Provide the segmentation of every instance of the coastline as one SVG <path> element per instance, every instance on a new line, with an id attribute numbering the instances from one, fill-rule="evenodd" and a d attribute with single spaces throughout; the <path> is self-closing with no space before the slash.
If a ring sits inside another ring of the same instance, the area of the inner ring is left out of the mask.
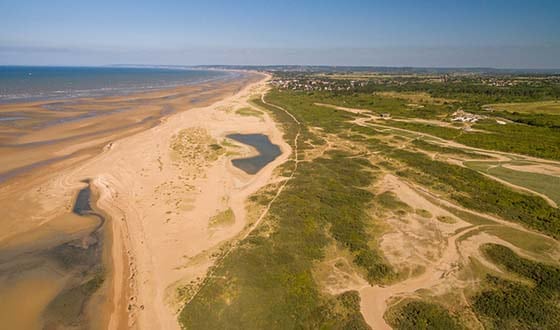
<path id="1" fill-rule="evenodd" d="M 234 80 L 240 78 L 235 70 L 219 70 L 203 69 L 192 67 L 145 67 L 123 66 L 18 66 L 0 66 L 0 72 L 10 76 L 10 69 L 23 70 L 30 72 L 21 72 L 17 74 L 33 77 L 35 72 L 42 76 L 49 73 L 41 72 L 41 70 L 68 70 L 76 74 L 85 74 L 90 76 L 84 79 L 97 79 L 100 83 L 105 80 L 112 81 L 110 74 L 127 74 L 127 69 L 136 74 L 142 72 L 133 72 L 140 70 L 147 74 L 169 73 L 174 74 L 185 72 L 197 74 L 213 72 L 219 72 L 219 75 L 199 79 L 185 80 L 175 76 L 168 77 L 172 82 L 162 83 L 165 78 L 158 79 L 145 81 L 140 80 L 136 82 L 126 80 L 120 85 L 117 80 L 117 86 L 111 87 L 104 85 L 88 85 L 76 90 L 74 82 L 68 85 L 61 86 L 62 89 L 48 90 L 35 90 L 31 93 L 19 93 L 6 87 L 11 85 L 9 81 L 7 83 L 0 80 L 0 89 L 4 94 L 0 94 L 0 105 L 7 104 L 20 104 L 40 102 L 66 101 L 84 99 L 132 96 L 136 94 L 142 94 L 180 88 L 212 82 Z M 104 77 L 96 77 L 95 73 L 108 75 Z M 72 79 L 77 77 L 68 76 L 64 78 Z M 30 86 L 20 87 L 27 90 Z M 75 73 L 77 69 L 84 72 Z"/>
<path id="2" fill-rule="evenodd" d="M 73 98 L 69 99 L 0 104 L 0 115 L 24 114 L 27 119 L 20 122 L 9 123 L 5 122 L 0 128 L 0 185 L 17 176 L 60 162 L 71 163 L 73 158 L 88 157 L 98 153 L 111 141 L 139 132 L 159 124 L 162 119 L 177 111 L 187 103 L 191 107 L 205 106 L 217 101 L 229 94 L 233 93 L 250 80 L 249 75 L 245 74 L 235 79 L 216 79 L 210 82 L 206 82 L 168 89 L 97 98 Z"/>
<path id="3" fill-rule="evenodd" d="M 90 178 L 92 187 L 98 192 L 97 207 L 111 218 L 107 227 L 112 237 L 106 246 L 111 251 L 108 293 L 111 313 L 107 320 L 107 328 L 179 328 L 175 313 L 177 308 L 176 293 L 178 286 L 203 276 L 212 263 L 211 252 L 241 232 L 246 224 L 245 199 L 270 181 L 275 167 L 287 159 L 290 149 L 282 139 L 282 133 L 266 113 L 256 117 L 241 116 L 234 110 L 248 106 L 248 99 L 264 91 L 269 77 L 255 73 L 245 73 L 246 78 L 234 85 L 229 83 L 215 96 L 194 105 L 181 96 L 173 100 L 176 112 L 159 117 L 155 124 L 112 135 L 109 140 L 98 138 L 96 149 L 86 144 L 87 153 L 33 170 L 29 173 L 0 184 L 0 204 L 10 209 L 9 215 L 27 219 L 25 226 L 28 230 L 15 230 L 24 236 L 35 229 L 50 225 L 50 220 L 67 211 L 81 178 Z M 178 163 L 170 155 L 169 144 L 178 131 L 190 128 L 201 128 L 208 137 L 219 143 L 230 133 L 264 133 L 283 150 L 281 156 L 269 164 L 256 175 L 251 176 L 232 166 L 230 161 L 234 153 L 246 156 L 255 152 L 249 148 L 238 147 L 230 149 L 232 155 L 220 157 L 216 160 L 203 160 L 201 169 Z M 235 223 L 227 228 L 209 229 L 209 219 L 224 208 L 230 208 L 235 216 Z M 31 203 L 38 206 L 35 212 L 17 213 L 22 206 Z M 160 103 L 178 90 L 156 93 Z M 6 247 L 6 240 L 14 246 L 14 236 L 11 240 L 0 236 L 0 249 Z M 107 103 L 123 102 L 122 97 L 110 97 Z M 149 92 L 134 97 L 143 100 L 150 99 Z M 17 226 L 12 221 L 12 227 L 2 231 L 13 233 Z M 186 201 L 184 205 L 172 207 L 177 201 Z M 184 179 L 188 173 L 195 173 L 194 178 Z M 28 240 L 20 239 L 20 246 L 25 246 Z M 12 197 L 20 189 L 21 198 Z"/>

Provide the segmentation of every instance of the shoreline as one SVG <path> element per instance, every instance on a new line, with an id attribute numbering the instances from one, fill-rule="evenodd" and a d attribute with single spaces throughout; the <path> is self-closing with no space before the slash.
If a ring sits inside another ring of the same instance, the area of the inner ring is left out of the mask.
<path id="1" fill-rule="evenodd" d="M 230 80 L 239 79 L 239 76 L 231 75 L 239 70 L 230 70 L 224 69 L 216 70 L 193 68 L 181 68 L 133 67 L 118 67 L 104 66 L 84 67 L 80 66 L 74 67 L 60 67 L 56 66 L 52 67 L 36 66 L 7 66 L 9 67 L 28 68 L 32 69 L 43 68 L 60 68 L 69 69 L 73 68 L 82 69 L 97 69 L 101 70 L 106 69 L 127 69 L 158 70 L 162 69 L 179 72 L 184 71 L 207 72 L 211 72 L 215 71 L 223 73 L 224 75 L 197 80 L 189 81 L 178 81 L 170 85 L 163 85 L 159 86 L 155 85 L 122 87 L 118 88 L 102 87 L 93 88 L 68 91 L 50 91 L 51 95 L 45 96 L 31 95 L 27 96 L 17 95 L 0 95 L 0 106 L 5 105 L 10 105 L 51 102 L 61 102 L 84 99 L 94 99 L 114 97 L 130 97 L 135 95 L 187 87 L 194 85 L 220 81 L 224 82 Z M 51 94 L 66 93 L 65 95 L 53 95 Z M 72 95 L 72 93 L 77 94 L 79 95 Z"/>
<path id="2" fill-rule="evenodd" d="M 283 141 L 281 132 L 268 114 L 255 117 L 238 115 L 235 110 L 249 106 L 248 99 L 264 91 L 269 77 L 260 73 L 249 73 L 241 87 L 230 86 L 202 107 L 186 103 L 178 103 L 176 112 L 160 118 L 156 125 L 105 142 L 100 153 L 71 160 L 70 165 L 59 164 L 48 168 L 62 167 L 53 174 L 37 168 L 38 175 L 25 175 L 0 185 L 0 204 L 6 204 L 9 190 L 34 188 L 33 192 L 25 192 L 16 204 L 21 205 L 32 200 L 40 206 L 41 212 L 29 212 L 28 216 L 37 220 L 25 224 L 32 230 L 42 223 L 47 224 L 57 214 L 65 213 L 65 203 L 76 190 L 79 179 L 90 178 L 92 186 L 98 193 L 97 207 L 111 218 L 109 229 L 112 239 L 107 245 L 111 252 L 110 301 L 112 312 L 107 318 L 109 329 L 131 328 L 164 328 L 179 329 L 176 311 L 176 286 L 203 276 L 213 261 L 205 256 L 200 263 L 191 261 L 238 235 L 246 225 L 245 201 L 248 196 L 267 184 L 272 177 L 274 168 L 286 160 L 292 149 Z M 249 148 L 231 149 L 224 141 L 229 133 L 263 133 L 282 149 L 282 154 L 255 175 L 247 175 L 231 164 L 232 153 L 240 153 L 244 156 L 253 154 Z M 179 131 L 192 128 L 204 131 L 203 138 L 217 142 L 229 151 L 215 159 L 205 159 L 198 164 L 200 168 L 177 162 L 168 146 Z M 236 221 L 229 227 L 209 230 L 209 221 L 216 213 L 227 208 L 232 209 Z M 4 245 L 6 237 L 0 237 L 0 250 Z M 185 178 L 192 173 L 194 178 Z"/>
<path id="3" fill-rule="evenodd" d="M 234 92 L 249 80 L 250 74 L 245 74 L 233 79 L 225 79 L 156 91 L 144 92 L 121 96 L 108 96 L 104 97 L 55 100 L 20 103 L 0 104 L 0 115 L 14 112 L 25 113 L 29 120 L 0 127 L 0 187 L 16 177 L 56 163 L 83 156 L 90 157 L 98 153 L 112 141 L 158 125 L 162 119 L 172 114 L 187 103 L 192 107 L 206 106 Z M 50 109 L 51 104 L 62 109 L 56 110 Z"/>

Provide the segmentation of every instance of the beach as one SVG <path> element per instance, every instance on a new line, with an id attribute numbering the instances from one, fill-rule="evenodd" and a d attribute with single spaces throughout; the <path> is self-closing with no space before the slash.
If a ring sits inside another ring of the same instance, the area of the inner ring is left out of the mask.
<path id="1" fill-rule="evenodd" d="M 178 289 L 203 278 L 213 261 L 212 255 L 242 232 L 246 225 L 246 198 L 271 181 L 274 168 L 287 159 L 291 149 L 282 139 L 282 133 L 268 114 L 261 112 L 249 115 L 238 110 L 253 107 L 247 102 L 265 92 L 268 75 L 244 72 L 238 79 L 206 82 L 184 87 L 120 96 L 67 100 L 59 102 L 45 101 L 0 105 L 0 112 L 24 112 L 40 123 L 58 120 L 57 124 L 45 125 L 39 130 L 24 125 L 5 128 L 1 131 L 0 203 L 5 215 L 0 224 L 0 261 L 22 254 L 30 260 L 27 269 L 20 265 L 3 265 L 6 276 L 0 276 L 0 292 L 11 298 L 11 306 L 24 306 L 30 298 L 33 308 L 19 318 L 10 316 L 11 326 L 42 327 L 46 305 L 67 290 L 78 270 L 70 267 L 62 269 L 52 252 L 61 246 L 101 246 L 98 258 L 104 264 L 102 285 L 83 304 L 79 320 L 98 328 L 179 329 L 176 314 L 181 306 Z M 233 165 L 232 159 L 255 156 L 258 152 L 252 147 L 227 139 L 228 134 L 264 134 L 283 152 L 252 176 Z M 91 189 L 92 210 L 82 214 L 75 213 L 76 196 L 85 186 Z M 101 228 L 94 214 L 101 214 L 105 221 Z M 45 106 L 66 108 L 53 114 Z M 92 283 L 92 274 L 80 278 L 82 282 Z M 228 219 L 222 223 L 218 221 L 225 213 Z"/>

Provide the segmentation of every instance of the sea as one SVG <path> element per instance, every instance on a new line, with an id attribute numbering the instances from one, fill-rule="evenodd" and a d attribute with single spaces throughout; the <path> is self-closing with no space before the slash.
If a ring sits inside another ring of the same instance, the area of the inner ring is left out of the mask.
<path id="1" fill-rule="evenodd" d="M 220 79 L 229 79 L 236 75 L 235 73 L 215 70 L 205 70 L 182 67 L 67 67 L 23 66 L 0 66 L 0 103 L 13 103 L 44 100 L 119 95 L 170 88 Z"/>

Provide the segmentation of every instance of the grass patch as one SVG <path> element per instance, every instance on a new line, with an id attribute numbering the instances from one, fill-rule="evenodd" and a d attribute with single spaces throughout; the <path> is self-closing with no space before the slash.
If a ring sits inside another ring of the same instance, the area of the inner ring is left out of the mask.
<path id="1" fill-rule="evenodd" d="M 487 228 L 483 231 L 500 238 L 524 250 L 529 251 L 540 257 L 546 257 L 546 255 L 556 250 L 557 244 L 551 239 L 542 237 L 542 236 L 511 228 L 500 226 Z"/>
<path id="2" fill-rule="evenodd" d="M 235 222 L 235 216 L 231 208 L 229 208 L 223 211 L 222 211 L 210 218 L 209 223 L 209 227 L 211 228 L 229 226 L 234 224 Z"/>
<path id="3" fill-rule="evenodd" d="M 406 213 L 411 212 L 413 209 L 407 204 L 403 202 L 398 198 L 396 194 L 390 191 L 387 191 L 382 193 L 375 196 L 374 203 L 378 206 L 387 210 L 395 212 L 399 211 L 403 211 Z"/>
<path id="4" fill-rule="evenodd" d="M 236 109 L 236 114 L 238 114 L 244 116 L 249 116 L 262 117 L 263 113 L 262 112 L 248 107 L 244 107 L 237 110 Z"/>
<path id="5" fill-rule="evenodd" d="M 528 125 L 526 122 L 501 125 L 492 120 L 487 120 L 478 122 L 471 127 L 486 132 L 481 132 L 473 131 L 469 132 L 446 127 L 421 123 L 393 121 L 384 121 L 384 125 L 432 135 L 443 139 L 455 141 L 468 146 L 490 150 L 522 154 L 547 159 L 560 160 L 560 122 L 551 124 Z"/>
<path id="6" fill-rule="evenodd" d="M 454 218 L 447 216 L 440 216 L 442 215 L 438 216 L 437 215 L 436 219 L 441 222 L 449 224 L 453 224 L 457 222 Z"/>
<path id="7" fill-rule="evenodd" d="M 432 214 L 427 210 L 423 209 L 416 209 L 415 212 L 418 215 L 424 218 L 432 218 Z"/>
<path id="8" fill-rule="evenodd" d="M 534 191 L 546 195 L 560 206 L 560 177 L 536 173 L 527 172 L 514 170 L 500 166 L 485 166 L 484 162 L 482 164 L 474 162 L 467 162 L 465 165 L 474 169 L 480 170 L 498 178 L 511 183 Z"/>
<path id="9" fill-rule="evenodd" d="M 533 113 L 543 114 L 560 115 L 560 101 L 556 100 L 552 101 L 527 102 L 519 103 L 511 103 L 491 104 L 484 106 L 486 108 L 499 111 L 503 111 L 535 114 Z"/>

